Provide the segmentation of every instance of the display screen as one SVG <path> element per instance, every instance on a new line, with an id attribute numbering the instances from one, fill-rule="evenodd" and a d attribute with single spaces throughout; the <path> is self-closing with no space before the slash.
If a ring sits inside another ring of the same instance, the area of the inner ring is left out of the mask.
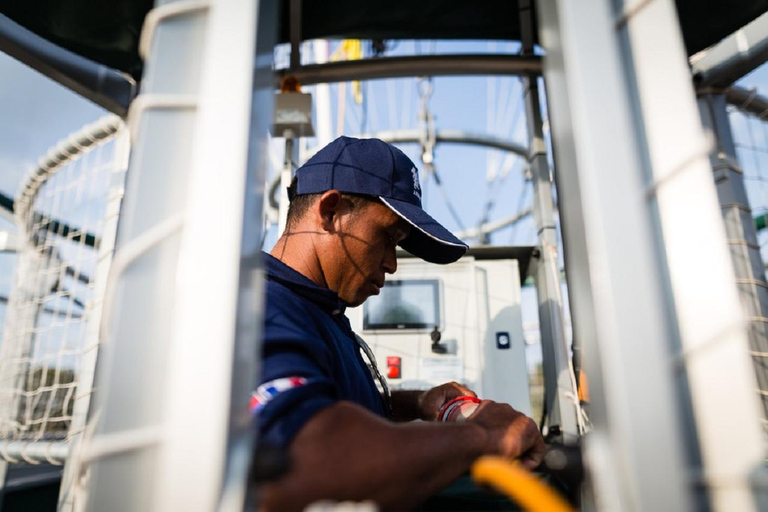
<path id="1" fill-rule="evenodd" d="M 363 326 L 364 330 L 387 329 L 416 329 L 433 328 L 440 325 L 439 282 L 436 278 L 428 280 L 395 280 L 386 282 L 379 295 L 370 297 L 364 304 L 364 313 Z"/>

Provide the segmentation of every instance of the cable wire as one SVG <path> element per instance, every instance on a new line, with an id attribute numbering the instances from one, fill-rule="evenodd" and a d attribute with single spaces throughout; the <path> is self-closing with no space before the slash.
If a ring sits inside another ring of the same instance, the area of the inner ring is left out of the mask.
<path id="1" fill-rule="evenodd" d="M 524 509 L 530 512 L 576 512 L 557 492 L 524 469 L 520 463 L 512 462 L 500 457 L 485 456 L 478 459 L 471 468 L 471 476 L 478 485 L 491 485 L 512 499 Z"/>

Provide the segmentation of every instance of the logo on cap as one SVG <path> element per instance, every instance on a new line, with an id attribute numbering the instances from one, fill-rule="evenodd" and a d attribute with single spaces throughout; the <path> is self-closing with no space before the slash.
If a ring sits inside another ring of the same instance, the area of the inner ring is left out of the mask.
<path id="1" fill-rule="evenodd" d="M 419 198 L 417 199 L 421 200 L 421 191 L 419 182 L 417 169 L 413 166 L 411 170 L 413 178 L 414 194 Z"/>

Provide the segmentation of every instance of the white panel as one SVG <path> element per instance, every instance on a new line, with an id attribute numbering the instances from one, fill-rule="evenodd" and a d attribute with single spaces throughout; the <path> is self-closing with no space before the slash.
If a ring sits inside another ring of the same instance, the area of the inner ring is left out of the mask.
<path id="1" fill-rule="evenodd" d="M 516 409 L 527 415 L 531 414 L 528 370 L 526 363 L 524 338 L 523 333 L 519 273 L 517 261 L 512 260 L 476 262 L 476 276 L 485 281 L 487 312 L 487 320 L 480 332 L 479 341 L 483 348 L 482 378 L 483 382 L 483 398 L 509 403 Z M 509 334 L 509 348 L 499 348 L 497 337 Z M 480 301 L 480 289 L 478 285 L 478 301 Z"/>

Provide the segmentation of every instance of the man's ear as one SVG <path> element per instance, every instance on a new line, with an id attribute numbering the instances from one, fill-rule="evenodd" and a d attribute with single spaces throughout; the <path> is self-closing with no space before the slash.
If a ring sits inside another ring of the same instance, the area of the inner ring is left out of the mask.
<path id="1" fill-rule="evenodd" d="M 315 210 L 318 224 L 324 231 L 331 232 L 335 231 L 334 223 L 334 219 L 340 212 L 343 206 L 343 198 L 341 193 L 337 190 L 329 190 L 324 193 L 317 202 Z"/>

